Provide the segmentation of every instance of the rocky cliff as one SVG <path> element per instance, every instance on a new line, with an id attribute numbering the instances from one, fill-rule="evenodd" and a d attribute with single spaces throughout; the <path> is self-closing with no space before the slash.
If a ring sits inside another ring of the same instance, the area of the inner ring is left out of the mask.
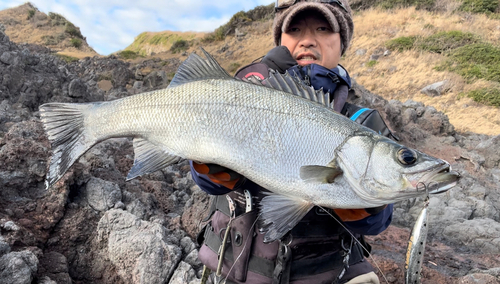
<path id="1" fill-rule="evenodd" d="M 78 160 L 60 182 L 50 189 L 45 189 L 44 180 L 50 153 L 50 146 L 42 128 L 37 111 L 39 105 L 46 102 L 84 102 L 114 99 L 167 86 L 180 61 L 153 59 L 136 64 L 119 60 L 115 56 L 86 58 L 69 64 L 54 56 L 45 48 L 33 45 L 16 45 L 0 30 L 0 283 L 199 283 L 201 266 L 197 258 L 197 245 L 194 239 L 200 227 L 200 218 L 206 214 L 209 197 L 193 183 L 186 161 L 125 183 L 125 177 L 134 160 L 131 139 L 110 139 L 95 146 Z M 411 101 L 387 101 L 356 84 L 350 99 L 365 106 L 379 109 L 403 143 L 447 160 L 463 175 L 461 183 L 447 193 L 432 197 L 430 207 L 430 232 L 424 266 L 424 283 L 500 283 L 500 136 L 457 133 L 444 114 L 432 107 Z M 373 248 L 374 260 L 389 283 L 402 283 L 404 257 L 409 231 L 421 207 L 421 200 L 412 200 L 396 204 L 393 224 L 385 233 L 370 238 Z"/>
<path id="2" fill-rule="evenodd" d="M 88 44 L 85 37 L 82 34 L 79 27 L 77 27 L 63 16 L 59 14 L 51 12 L 47 14 L 40 11 L 32 3 L 28 2 L 20 6 L 0 11 L 0 29 L 4 30 L 15 43 L 25 43 L 43 45 L 57 52 L 76 54 L 80 54 L 79 57 L 99 55 Z"/>

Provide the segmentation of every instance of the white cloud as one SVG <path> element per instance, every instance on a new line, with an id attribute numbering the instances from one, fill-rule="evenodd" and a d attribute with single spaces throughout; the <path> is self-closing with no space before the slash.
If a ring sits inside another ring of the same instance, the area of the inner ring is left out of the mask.
<path id="1" fill-rule="evenodd" d="M 87 41 L 98 53 L 106 55 L 124 48 L 133 42 L 134 37 L 145 31 L 162 31 L 166 30 L 183 31 L 212 31 L 229 20 L 232 15 L 241 10 L 247 11 L 259 5 L 269 5 L 273 0 L 223 0 L 219 1 L 201 0 L 172 0 L 164 1 L 152 0 L 148 1 L 138 0 L 69 0 L 62 1 L 57 0 L 30 0 L 42 13 L 55 12 L 61 14 L 80 28 Z M 1 0 L 0 5 L 0 10 L 21 5 L 27 1 L 23 0 Z"/>

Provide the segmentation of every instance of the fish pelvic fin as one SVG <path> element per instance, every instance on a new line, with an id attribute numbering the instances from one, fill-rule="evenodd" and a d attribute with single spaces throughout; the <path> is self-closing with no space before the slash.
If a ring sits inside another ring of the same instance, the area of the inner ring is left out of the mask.
<path id="1" fill-rule="evenodd" d="M 139 176 L 159 170 L 171 164 L 178 162 L 181 158 L 177 156 L 169 154 L 164 150 L 160 148 L 154 144 L 142 138 L 134 138 L 133 143 L 135 157 L 133 166 L 129 172 L 127 176 L 127 180 L 130 180 Z"/>
<path id="2" fill-rule="evenodd" d="M 315 206 L 312 203 L 299 198 L 290 197 L 272 193 L 266 196 L 260 202 L 260 217 L 261 232 L 265 232 L 264 242 L 268 243 L 281 238 L 288 232 L 295 227 L 300 220 Z"/>
<path id="3" fill-rule="evenodd" d="M 96 138 L 88 133 L 85 128 L 85 113 L 95 106 L 95 103 L 81 104 L 57 103 L 49 103 L 39 106 L 41 120 L 46 133 L 51 144 L 52 154 L 45 184 L 48 189 L 59 180 L 74 162 L 90 148 L 98 142 Z"/>
<path id="4" fill-rule="evenodd" d="M 170 88 L 178 86 L 190 82 L 211 79 L 235 79 L 227 73 L 211 55 L 202 48 L 201 49 L 207 59 L 204 59 L 198 55 L 194 53 L 190 54 L 188 58 L 184 61 L 178 69 L 174 77 L 168 87 Z"/>

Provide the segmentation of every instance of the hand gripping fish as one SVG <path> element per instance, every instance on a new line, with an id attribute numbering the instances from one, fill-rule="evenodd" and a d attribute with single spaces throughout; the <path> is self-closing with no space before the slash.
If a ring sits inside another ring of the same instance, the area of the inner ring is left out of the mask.
<path id="1" fill-rule="evenodd" d="M 456 184 L 460 174 L 451 170 L 449 163 L 396 143 L 334 112 L 326 95 L 302 84 L 290 75 L 273 74 L 263 85 L 239 80 L 232 77 L 207 53 L 203 50 L 207 60 L 193 53 L 180 67 L 168 88 L 136 95 L 112 101 L 81 104 L 49 103 L 40 106 L 41 119 L 52 146 L 52 156 L 47 177 L 47 186 L 54 185 L 81 155 L 98 142 L 114 137 L 133 137 L 135 161 L 126 179 L 131 179 L 160 169 L 181 159 L 218 164 L 239 173 L 272 192 L 261 201 L 260 218 L 265 226 L 265 242 L 280 238 L 297 224 L 314 205 L 332 208 L 371 208 L 423 195 L 425 191 L 420 190 L 418 184 L 430 184 L 427 188 L 431 193 L 444 192 Z"/>

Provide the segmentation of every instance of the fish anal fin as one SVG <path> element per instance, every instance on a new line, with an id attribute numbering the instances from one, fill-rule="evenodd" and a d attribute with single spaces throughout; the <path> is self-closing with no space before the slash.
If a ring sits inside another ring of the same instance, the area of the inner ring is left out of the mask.
<path id="1" fill-rule="evenodd" d="M 342 174 L 344 172 L 338 167 L 333 163 L 327 166 L 312 165 L 302 166 L 300 169 L 300 177 L 305 181 L 311 182 L 328 183 L 333 183 L 336 177 Z"/>
<path id="2" fill-rule="evenodd" d="M 263 198 L 260 203 L 260 219 L 261 231 L 265 233 L 264 242 L 268 243 L 281 238 L 295 226 L 310 210 L 314 205 L 311 203 L 302 199 L 280 195 L 272 193 L 271 193 Z"/>
<path id="3" fill-rule="evenodd" d="M 181 158 L 177 156 L 169 154 L 165 150 L 146 140 L 142 138 L 134 138 L 133 143 L 135 156 L 134 163 L 132 167 L 127 176 L 127 180 L 129 180 L 145 174 L 157 171 L 171 164 L 178 162 Z"/>

